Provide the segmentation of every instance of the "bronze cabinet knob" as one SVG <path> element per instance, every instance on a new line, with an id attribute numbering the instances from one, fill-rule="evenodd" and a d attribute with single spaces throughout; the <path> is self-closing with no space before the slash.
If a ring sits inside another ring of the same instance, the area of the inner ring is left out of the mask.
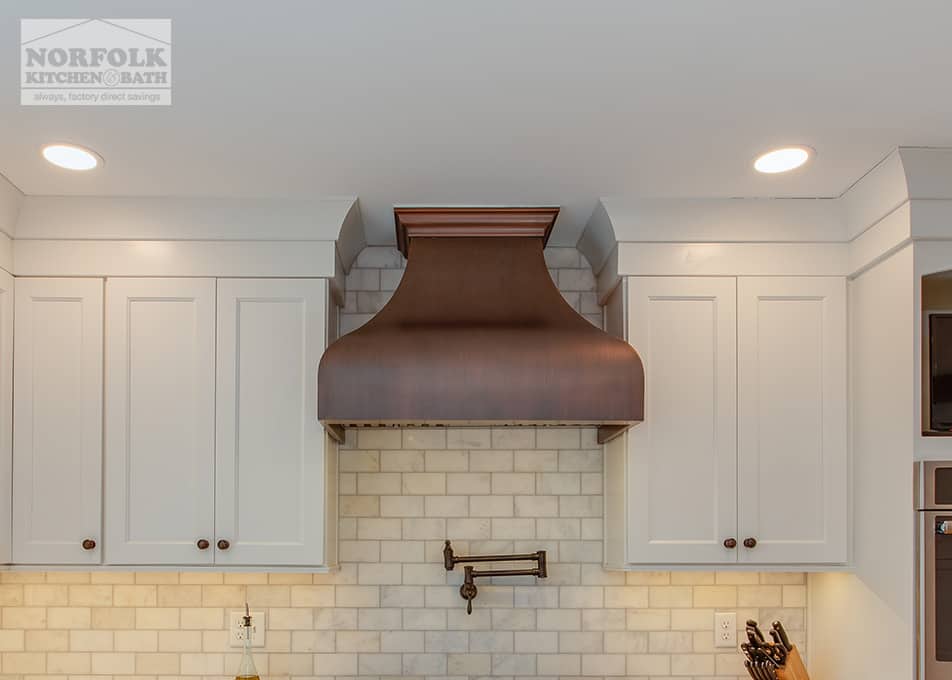
<path id="1" fill-rule="evenodd" d="M 86 538 L 88 539 L 83 540 L 81 545 L 83 549 L 88 551 L 96 548 L 96 541 L 92 539 Z"/>
<path id="2" fill-rule="evenodd" d="M 757 540 L 753 537 L 749 537 L 743 540 L 743 544 L 746 548 L 751 549 L 757 546 Z"/>
<path id="3" fill-rule="evenodd" d="M 737 540 L 734 538 L 728 538 L 723 541 L 724 547 L 728 549 L 732 549 L 736 548 L 737 544 Z"/>
<path id="4" fill-rule="evenodd" d="M 219 550 L 228 550 L 230 546 L 230 541 L 223 539 L 217 540 L 217 546 Z"/>
<path id="5" fill-rule="evenodd" d="M 205 550 L 209 548 L 210 544 L 207 539 L 202 538 L 197 541 L 196 546 L 201 550 Z"/>

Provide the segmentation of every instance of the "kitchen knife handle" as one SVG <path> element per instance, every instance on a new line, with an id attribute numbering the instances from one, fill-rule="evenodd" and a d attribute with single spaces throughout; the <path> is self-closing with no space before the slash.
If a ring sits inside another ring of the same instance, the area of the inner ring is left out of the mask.
<path id="1" fill-rule="evenodd" d="M 723 541 L 724 547 L 728 549 L 732 549 L 736 548 L 737 544 L 737 540 L 734 538 L 728 538 Z"/>

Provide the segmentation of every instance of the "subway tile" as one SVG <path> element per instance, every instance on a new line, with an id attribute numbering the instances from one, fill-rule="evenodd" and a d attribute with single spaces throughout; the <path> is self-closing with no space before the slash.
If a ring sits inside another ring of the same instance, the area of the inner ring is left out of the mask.
<path id="1" fill-rule="evenodd" d="M 362 676 L 375 676 L 386 675 L 399 676 L 402 672 L 402 655 L 398 653 L 360 653 L 358 657 L 358 673 Z"/>
<path id="2" fill-rule="evenodd" d="M 559 472 L 601 472 L 602 468 L 602 454 L 601 450 L 560 450 L 558 454 L 559 466 Z"/>
<path id="3" fill-rule="evenodd" d="M 469 513 L 471 517 L 512 517 L 514 513 L 514 502 L 512 496 L 504 495 L 494 495 L 490 496 L 469 496 Z"/>
<path id="4" fill-rule="evenodd" d="M 425 543 L 422 541 L 414 541 L 402 540 L 400 541 L 381 541 L 379 544 L 380 551 L 379 556 L 380 561 L 408 563 L 424 562 L 424 547 Z M 361 561 L 377 561 L 377 558 Z"/>
<path id="5" fill-rule="evenodd" d="M 626 673 L 630 676 L 658 677 L 669 675 L 671 666 L 670 661 L 670 656 L 659 654 L 631 654 L 626 656 Z"/>
<path id="6" fill-rule="evenodd" d="M 379 451 L 373 450 L 342 450 L 339 455 L 339 468 L 341 472 L 377 472 L 381 471 L 381 455 Z"/>
<path id="7" fill-rule="evenodd" d="M 446 521 L 445 537 L 454 541 L 461 540 L 472 540 L 489 539 L 492 535 L 492 523 L 500 520 L 492 520 L 485 518 L 451 518 Z"/>
<path id="8" fill-rule="evenodd" d="M 68 587 L 65 585 L 30 584 L 22 586 L 22 601 L 10 604 L 24 604 L 27 606 L 61 606 L 69 604 Z"/>
<path id="9" fill-rule="evenodd" d="M 402 445 L 402 439 L 401 430 L 396 428 L 361 428 L 357 430 L 357 445 L 359 449 L 381 450 L 388 449 L 400 449 Z"/>
<path id="10" fill-rule="evenodd" d="M 544 472 L 554 472 L 558 470 L 558 455 L 556 451 L 552 450 L 518 450 L 514 452 L 514 470 L 517 472 L 531 472 L 535 473 Z"/>
<path id="11" fill-rule="evenodd" d="M 579 449 L 580 445 L 580 432 L 578 428 L 568 427 L 544 427 L 538 429 L 536 433 L 536 447 L 542 449 Z"/>
<path id="12" fill-rule="evenodd" d="M 361 495 L 401 495 L 401 477 L 400 473 L 390 472 L 382 472 L 378 473 L 370 472 L 357 473 L 357 492 Z"/>
<path id="13" fill-rule="evenodd" d="M 401 520 L 390 518 L 381 519 L 369 518 L 357 518 L 357 536 L 359 540 L 378 540 L 399 539 L 401 536 Z"/>
<path id="14" fill-rule="evenodd" d="M 491 429 L 487 428 L 447 428 L 446 433 L 446 449 L 461 449 L 465 450 L 476 449 L 487 449 L 491 447 Z"/>
<path id="15" fill-rule="evenodd" d="M 135 608 L 135 625 L 137 629 L 147 629 L 154 630 L 162 629 L 169 630 L 180 628 L 179 609 L 175 608 Z"/>
<path id="16" fill-rule="evenodd" d="M 539 654 L 537 657 L 537 671 L 540 676 L 577 676 L 581 675 L 581 656 L 577 654 L 561 653 L 559 654 Z"/>
<path id="17" fill-rule="evenodd" d="M 464 472 L 469 470 L 469 459 L 470 455 L 468 451 L 431 450 L 425 452 L 424 464 L 423 468 L 428 472 Z"/>
<path id="18" fill-rule="evenodd" d="M 451 676 L 488 676 L 491 672 L 491 654 L 463 653 L 450 653 L 447 657 L 447 673 Z"/>
<path id="19" fill-rule="evenodd" d="M 626 610 L 622 609 L 584 609 L 581 613 L 581 623 L 583 631 L 620 631 L 626 629 Z"/>
<path id="20" fill-rule="evenodd" d="M 413 653 L 421 653 L 425 650 L 424 631 L 387 630 L 380 633 L 380 643 L 381 651 L 386 652 Z"/>
<path id="21" fill-rule="evenodd" d="M 425 468 L 425 455 L 423 451 L 414 451 L 395 450 L 391 451 L 383 451 L 380 455 L 380 469 L 384 472 L 423 472 Z"/>
<path id="22" fill-rule="evenodd" d="M 382 586 L 380 590 L 380 603 L 382 607 L 417 607 L 424 606 L 424 590 L 423 586 L 415 585 L 391 585 L 387 586 Z"/>
<path id="23" fill-rule="evenodd" d="M 314 655 L 313 661 L 314 667 L 314 672 L 319 676 L 353 676 L 358 674 L 358 655 L 354 653 L 319 653 Z"/>
<path id="24" fill-rule="evenodd" d="M 470 453 L 469 468 L 471 472 L 512 472 L 514 465 L 514 454 L 512 450 L 503 450 L 496 449 L 492 450 L 478 450 Z M 494 489 L 493 493 L 501 493 Z"/>
<path id="25" fill-rule="evenodd" d="M 95 675 L 131 675 L 135 673 L 135 654 L 122 652 L 95 652 L 90 654 L 91 666 L 91 673 Z"/>
<path id="26" fill-rule="evenodd" d="M 47 654 L 46 669 L 46 673 L 53 675 L 88 675 L 91 671 L 91 662 L 89 653 L 81 652 L 70 652 L 68 653 L 53 653 Z"/>
<path id="27" fill-rule="evenodd" d="M 425 515 L 432 517 L 465 517 L 469 515 L 469 505 L 467 496 L 450 496 L 441 495 L 437 496 L 425 496 Z"/>
<path id="28" fill-rule="evenodd" d="M 671 675 L 682 675 L 695 676 L 712 675 L 715 670 L 714 655 L 710 654 L 673 654 L 671 657 Z"/>
<path id="29" fill-rule="evenodd" d="M 535 493 L 535 476 L 531 473 L 520 473 L 494 472 L 492 475 L 492 493 L 495 495 L 530 495 Z"/>
<path id="30" fill-rule="evenodd" d="M 514 497 L 513 514 L 517 517 L 529 518 L 552 517 L 557 517 L 559 513 L 559 497 L 555 496 L 537 495 L 523 496 Z"/>
<path id="31" fill-rule="evenodd" d="M 414 519 L 402 519 L 402 534 L 403 538 L 413 540 L 420 540 L 443 539 L 447 537 L 447 523 L 455 520 L 447 520 L 443 518 L 414 518 Z"/>
<path id="32" fill-rule="evenodd" d="M 336 645 L 336 651 L 343 652 L 376 653 L 381 650 L 381 633 L 377 631 L 339 631 L 335 634 L 330 631 L 296 631 L 295 634 L 300 633 L 304 635 L 316 634 L 327 640 L 318 642 L 315 638 L 307 641 L 313 649 L 309 651 L 325 651 L 319 647 L 327 647 L 329 651 L 333 651 Z M 309 650 L 298 650 L 294 651 L 307 651 Z M 292 639 L 292 649 L 294 644 Z"/>
<path id="33" fill-rule="evenodd" d="M 290 607 L 331 607 L 335 605 L 335 590 L 334 586 L 328 585 L 292 585 L 290 588 Z"/>
<path id="34" fill-rule="evenodd" d="M 622 654 L 590 654 L 582 656 L 582 674 L 587 675 L 612 676 L 623 676 L 626 672 L 626 656 Z"/>
<path id="35" fill-rule="evenodd" d="M 536 674 L 536 658 L 534 655 L 518 654 L 493 654 L 491 660 L 492 667 L 491 674 L 497 676 L 527 676 Z"/>
<path id="36" fill-rule="evenodd" d="M 535 428 L 503 427 L 493 427 L 491 433 L 492 448 L 497 449 L 535 449 L 535 438 L 536 432 Z"/>
<path id="37" fill-rule="evenodd" d="M 444 428 L 406 428 L 401 430 L 403 437 L 403 449 L 446 449 L 446 433 Z"/>
<path id="38" fill-rule="evenodd" d="M 446 655 L 442 654 L 412 653 L 406 653 L 402 655 L 402 675 L 408 676 L 445 675 L 447 670 L 447 660 Z"/>
<path id="39" fill-rule="evenodd" d="M 379 607 L 379 588 L 376 586 L 360 585 L 344 585 L 336 587 L 336 605 L 339 607 Z"/>
<path id="40" fill-rule="evenodd" d="M 22 607 L 7 607 L 2 609 L 2 627 L 6 629 L 35 629 L 47 627 L 47 609 L 39 607 L 32 608 Z"/>
<path id="41" fill-rule="evenodd" d="M 442 495 L 446 493 L 446 475 L 443 473 L 435 473 L 422 472 L 418 473 L 404 473 L 402 476 L 402 495 Z"/>
<path id="42" fill-rule="evenodd" d="M 194 652 L 201 651 L 202 647 L 202 635 L 200 631 L 178 630 L 173 631 L 166 630 L 157 632 L 157 650 L 160 652 Z"/>
<path id="43" fill-rule="evenodd" d="M 491 490 L 491 473 L 471 473 L 446 473 L 446 493 L 453 495 L 465 495 L 463 494 L 480 495 L 489 494 Z"/>
<path id="44" fill-rule="evenodd" d="M 538 473 L 536 477 L 536 489 L 535 493 L 541 494 L 560 495 L 567 495 L 578 494 L 580 491 L 580 475 L 577 473 L 569 473 L 559 472 L 557 473 Z"/>
<path id="45" fill-rule="evenodd" d="M 4 652 L 0 657 L 0 663 L 5 674 L 43 674 L 46 670 L 46 663 L 47 655 L 39 652 Z"/>

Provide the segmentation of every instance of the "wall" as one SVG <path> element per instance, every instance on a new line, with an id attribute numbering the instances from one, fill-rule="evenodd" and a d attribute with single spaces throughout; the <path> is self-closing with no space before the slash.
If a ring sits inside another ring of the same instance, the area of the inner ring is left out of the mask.
<path id="1" fill-rule="evenodd" d="M 802 573 L 698 572 L 607 572 L 602 569 L 602 452 L 591 429 L 429 429 L 351 431 L 340 454 L 341 570 L 333 575 L 236 573 L 0 572 L 0 674 L 25 678 L 103 676 L 116 678 L 227 677 L 236 669 L 238 654 L 227 646 L 226 615 L 246 602 L 266 611 L 267 647 L 255 655 L 263 677 L 516 677 L 589 676 L 746 678 L 738 652 L 713 647 L 713 612 L 737 611 L 738 621 L 783 619 L 801 647 L 806 634 L 806 579 Z M 549 551 L 549 579 L 513 578 L 482 584 L 471 617 L 457 591 L 462 569 L 446 575 L 440 552 L 447 537 L 459 552 Z M 345 330 L 355 328 L 380 307 L 398 282 L 403 260 L 390 248 L 365 249 L 350 275 L 347 305 L 340 319 Z M 598 323 L 591 272 L 576 250 L 556 249 L 546 253 L 550 269 L 567 299 Z"/>
<path id="2" fill-rule="evenodd" d="M 913 596 L 915 543 L 913 529 L 913 462 L 915 375 L 915 311 L 913 249 L 910 245 L 850 282 L 852 432 L 854 529 L 853 533 L 855 574 L 819 574 L 810 576 L 812 680 L 836 680 L 842 678 L 864 678 L 870 680 L 897 680 L 913 678 Z"/>

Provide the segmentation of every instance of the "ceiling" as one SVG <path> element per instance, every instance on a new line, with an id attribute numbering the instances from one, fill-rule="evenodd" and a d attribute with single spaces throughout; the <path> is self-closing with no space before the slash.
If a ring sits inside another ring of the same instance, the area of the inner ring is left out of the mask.
<path id="1" fill-rule="evenodd" d="M 620 2 L 542 0 L 254 2 L 214 1 L 117 2 L 8 0 L 0 6 L 0 172 L 27 194 L 268 196 L 358 196 L 370 243 L 394 243 L 393 204 L 555 204 L 564 207 L 552 242 L 574 244 L 600 196 L 702 197 L 837 196 L 897 145 L 952 146 L 952 90 L 947 84 L 952 65 L 952 2 L 941 0 L 763 2 L 759 0 Z M 20 107 L 18 88 L 19 17 L 172 17 L 173 103 L 171 107 Z M 103 155 L 106 166 L 89 174 L 74 174 L 48 166 L 38 155 L 41 144 L 64 139 L 87 145 Z M 750 164 L 760 151 L 789 143 L 812 145 L 819 153 L 810 165 L 787 175 L 757 175 Z"/>

